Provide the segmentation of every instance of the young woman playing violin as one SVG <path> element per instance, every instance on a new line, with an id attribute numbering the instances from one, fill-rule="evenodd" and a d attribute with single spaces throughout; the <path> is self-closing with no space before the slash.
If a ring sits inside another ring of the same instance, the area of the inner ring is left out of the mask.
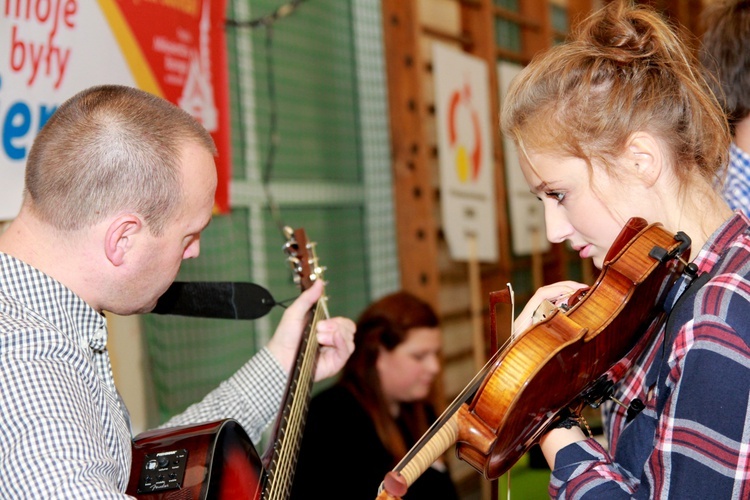
<path id="1" fill-rule="evenodd" d="M 690 258 L 700 274 L 709 273 L 709 280 L 687 293 L 641 356 L 632 365 L 623 367 L 613 395 L 623 406 L 610 401 L 602 405 L 608 447 L 588 438 L 578 426 L 553 428 L 540 439 L 541 448 L 552 469 L 550 495 L 557 498 L 750 498 L 750 239 L 750 221 L 740 213 L 732 213 L 717 191 L 730 141 L 727 124 L 688 47 L 654 10 L 613 2 L 584 22 L 573 41 L 555 47 L 531 62 L 512 83 L 502 113 L 503 129 L 516 143 L 524 176 L 531 190 L 544 204 L 548 240 L 568 243 L 584 258 L 590 258 L 600 268 L 617 235 L 631 216 L 662 223 L 669 232 L 684 231 L 692 240 Z M 519 316 L 516 331 L 529 327 L 533 311 L 542 303 L 584 286 L 573 282 L 562 282 L 539 289 Z M 638 398 L 646 407 L 633 418 L 627 418 L 625 406 Z M 689 278 L 680 278 L 666 307 L 675 304 Z"/>

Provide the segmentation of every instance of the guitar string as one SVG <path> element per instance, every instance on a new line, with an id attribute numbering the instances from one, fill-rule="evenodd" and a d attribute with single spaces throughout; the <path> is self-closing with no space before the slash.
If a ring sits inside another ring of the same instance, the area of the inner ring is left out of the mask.
<path id="1" fill-rule="evenodd" d="M 284 459 L 283 463 L 285 470 L 280 471 L 285 479 L 286 493 L 291 488 L 293 475 L 296 468 L 296 460 L 299 450 L 302 430 L 305 423 L 303 419 L 307 412 L 314 373 L 317 362 L 317 357 L 319 346 L 316 333 L 318 323 L 322 314 L 326 319 L 331 318 L 327 306 L 327 297 L 324 292 L 316 304 L 313 315 L 313 319 L 309 329 L 306 333 L 308 340 L 301 370 L 302 375 L 296 379 L 307 381 L 302 387 L 297 386 L 290 413 L 290 418 L 295 417 L 287 427 L 294 439 L 286 438 L 283 443 Z M 313 266 L 312 278 L 323 280 L 323 269 L 318 264 L 318 258 L 315 252 L 315 243 L 310 242 L 307 247 L 311 255 L 310 262 Z"/>
<path id="2" fill-rule="evenodd" d="M 288 407 L 290 399 L 294 401 L 294 392 L 297 388 L 295 381 L 299 379 L 301 371 L 299 353 L 289 379 L 281 414 L 279 416 L 280 420 L 276 437 L 276 441 L 272 444 L 273 450 L 267 473 L 268 477 L 262 493 L 263 500 L 275 499 L 278 495 L 278 483 L 282 478 L 281 469 L 284 463 L 282 455 L 285 437 L 288 432 Z M 304 269 L 301 262 L 298 243 L 291 228 L 287 226 L 284 230 L 288 237 L 284 247 L 289 254 L 292 267 L 296 274 L 296 281 L 301 283 Z M 300 348 L 305 347 L 309 338 L 309 329 L 307 329 L 300 340 Z"/>
<path id="3" fill-rule="evenodd" d="M 286 455 L 286 445 L 289 441 L 290 435 L 293 431 L 294 404 L 298 399 L 299 385 L 295 385 L 290 388 L 291 392 L 290 396 L 292 405 L 282 416 L 284 420 L 283 433 L 280 435 L 276 444 L 275 457 L 273 464 L 273 480 L 269 486 L 267 499 L 285 498 L 281 493 L 286 490 L 286 484 L 282 484 L 288 477 L 288 459 Z M 299 364 L 296 375 L 296 381 L 304 376 L 304 364 L 300 368 Z M 309 345 L 309 338 L 306 344 Z M 310 335 L 307 331 L 305 335 Z"/>
<path id="4" fill-rule="evenodd" d="M 285 455 L 285 468 L 282 472 L 286 481 L 283 483 L 290 487 L 299 446 L 299 439 L 303 422 L 302 419 L 307 408 L 310 388 L 310 383 L 305 383 L 303 387 L 298 387 L 297 393 L 293 401 L 290 419 L 293 419 L 290 428 L 290 434 L 285 441 L 284 445 Z M 314 330 L 318 320 L 319 312 L 319 308 L 316 307 L 315 319 L 311 325 L 310 338 L 303 365 L 304 381 L 312 380 L 313 363 L 318 346 L 315 336 Z"/>
<path id="5" fill-rule="evenodd" d="M 287 444 L 293 431 L 294 419 L 294 405 L 299 398 L 299 383 L 290 387 L 290 395 L 292 406 L 281 415 L 284 420 L 283 431 L 278 437 L 273 464 L 273 479 L 267 489 L 267 493 L 266 498 L 270 499 L 285 498 L 282 494 L 286 489 L 286 483 L 288 476 L 288 471 Z M 304 361 L 308 355 L 307 346 L 310 346 L 309 330 L 304 333 L 309 337 L 305 342 L 306 351 L 302 359 L 302 365 L 298 364 L 295 376 L 297 381 L 304 377 L 305 372 Z"/>
<path id="6" fill-rule="evenodd" d="M 317 320 L 317 313 L 318 309 L 317 304 L 313 311 L 313 318 L 310 325 L 306 328 L 300 341 L 300 348 L 305 350 L 303 355 L 298 357 L 293 371 L 290 376 L 287 393 L 285 397 L 284 405 L 286 409 L 282 411 L 278 434 L 273 447 L 273 452 L 267 473 L 268 477 L 261 496 L 265 500 L 280 498 L 286 498 L 280 496 L 279 485 L 282 479 L 288 476 L 288 472 L 284 470 L 288 459 L 285 458 L 286 451 L 287 435 L 291 432 L 290 425 L 290 415 L 293 416 L 294 404 L 298 400 L 297 393 L 299 389 L 298 381 L 305 373 L 304 363 L 309 358 L 310 332 L 314 331 Z M 289 238 L 284 247 L 289 254 L 293 269 L 301 280 L 304 269 L 300 263 L 301 261 L 297 243 L 292 229 L 287 227 L 285 231 Z M 304 247 L 312 251 L 312 258 L 307 259 L 307 264 L 314 264 L 313 270 L 318 271 L 317 258 L 314 253 L 314 246 L 308 243 Z M 318 276 L 310 272 L 310 276 L 313 280 Z M 292 403 L 289 407 L 290 399 Z"/>
<path id="7" fill-rule="evenodd" d="M 291 487 L 291 481 L 296 463 L 296 457 L 299 447 L 299 438 L 302 425 L 302 418 L 308 406 L 310 384 L 305 383 L 298 387 L 293 400 L 289 417 L 291 424 L 287 426 L 288 432 L 283 442 L 280 461 L 283 467 L 279 472 L 281 479 L 276 483 L 278 488 L 284 487 L 284 493 Z M 320 316 L 321 307 L 316 307 L 314 317 L 310 328 L 309 339 L 301 370 L 302 376 L 297 380 L 311 380 L 318 346 L 317 339 L 314 333 Z"/>

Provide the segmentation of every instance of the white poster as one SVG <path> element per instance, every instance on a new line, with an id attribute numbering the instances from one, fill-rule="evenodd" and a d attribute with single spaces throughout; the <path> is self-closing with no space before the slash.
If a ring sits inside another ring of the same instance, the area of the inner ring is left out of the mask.
<path id="1" fill-rule="evenodd" d="M 456 260 L 469 260 L 472 247 L 476 248 L 476 259 L 486 262 L 495 262 L 498 258 L 493 150 L 490 121 L 488 75 L 487 64 L 482 60 L 447 46 L 435 42 L 433 52 L 437 133 L 440 173 L 443 228 L 452 258 Z"/>
<path id="2" fill-rule="evenodd" d="M 513 252 L 517 255 L 526 255 L 534 253 L 543 253 L 549 250 L 550 245 L 546 238 L 543 205 L 530 191 L 521 170 L 515 145 L 511 138 L 503 136 L 503 144 L 507 191 L 509 203 L 511 235 Z M 505 95 L 511 81 L 521 70 L 523 66 L 507 62 L 499 62 L 497 67 L 499 84 L 500 104 L 504 101 Z"/>

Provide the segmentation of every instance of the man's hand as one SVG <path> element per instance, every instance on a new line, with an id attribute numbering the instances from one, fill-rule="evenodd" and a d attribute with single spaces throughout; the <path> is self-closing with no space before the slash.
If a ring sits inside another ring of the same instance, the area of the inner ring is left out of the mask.
<path id="1" fill-rule="evenodd" d="M 273 337 L 268 343 L 267 347 L 287 372 L 291 370 L 302 333 L 307 324 L 307 318 L 306 314 L 321 296 L 324 288 L 322 281 L 318 281 L 311 287 L 302 293 L 285 311 Z M 355 323 L 347 318 L 337 317 L 326 320 L 320 320 L 317 325 L 317 339 L 320 346 L 320 354 L 315 375 L 315 381 L 332 376 L 341 369 L 354 349 Z"/>

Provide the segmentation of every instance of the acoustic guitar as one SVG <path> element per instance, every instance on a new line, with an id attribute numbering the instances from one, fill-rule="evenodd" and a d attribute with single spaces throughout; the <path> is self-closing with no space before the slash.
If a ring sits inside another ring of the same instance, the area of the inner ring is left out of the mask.
<path id="1" fill-rule="evenodd" d="M 231 499 L 280 500 L 289 498 L 313 383 L 318 354 L 318 342 L 315 334 L 317 321 L 328 315 L 325 294 L 310 311 L 308 323 L 300 342 L 294 367 L 290 376 L 268 450 L 262 458 L 257 453 L 250 439 L 239 423 L 230 418 L 196 425 L 153 430 L 138 434 L 132 444 L 132 465 L 130 479 L 126 493 L 142 499 Z M 323 268 L 319 266 L 314 243 L 309 243 L 303 229 L 285 228 L 287 240 L 284 248 L 295 275 L 295 280 L 304 291 L 318 280 L 323 279 Z"/>

